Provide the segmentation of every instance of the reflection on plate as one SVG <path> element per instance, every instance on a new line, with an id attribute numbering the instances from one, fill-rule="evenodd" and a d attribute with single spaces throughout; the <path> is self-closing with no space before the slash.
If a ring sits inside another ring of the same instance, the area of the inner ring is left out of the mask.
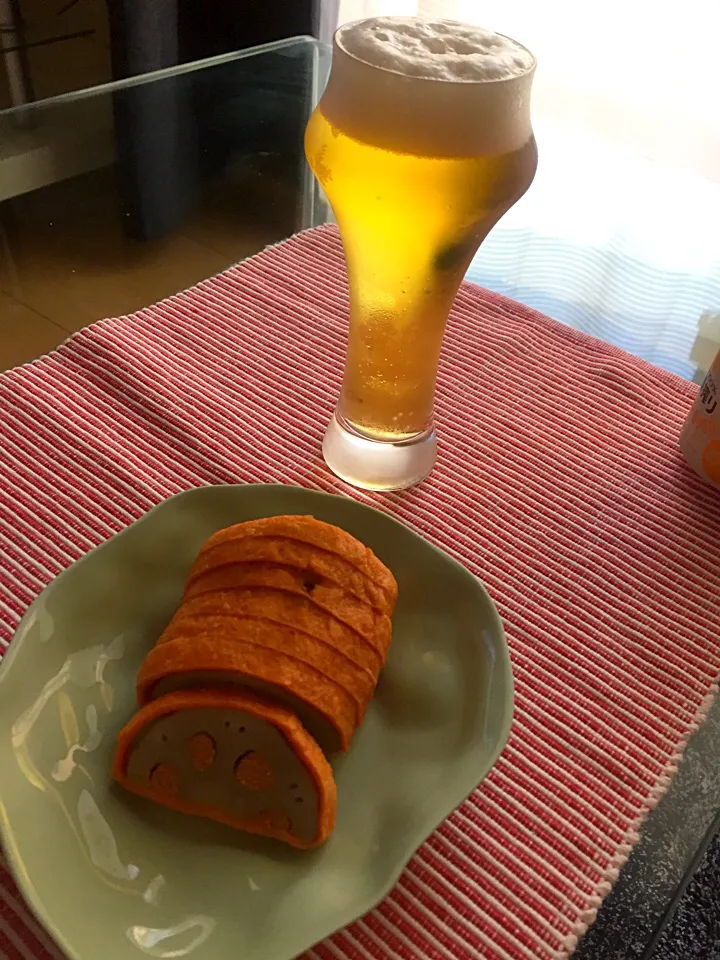
<path id="1" fill-rule="evenodd" d="M 22 889 L 37 914 L 72 960 L 160 958 L 287 960 L 367 911 L 390 890 L 415 849 L 487 774 L 507 738 L 512 712 L 512 681 L 508 654 L 497 612 L 480 583 L 461 566 L 392 519 L 352 500 L 285 486 L 249 485 L 199 488 L 170 499 L 68 569 L 44 591 L 27 613 L 0 668 L 0 815 L 4 847 Z M 334 764 L 338 788 L 338 823 L 329 842 L 310 854 L 171 812 L 124 793 L 108 779 L 115 738 L 135 707 L 134 684 L 137 668 L 178 604 L 186 573 L 204 539 L 217 528 L 265 515 L 305 513 L 341 526 L 370 546 L 395 574 L 400 588 L 390 657 L 365 720 L 348 754 Z"/>

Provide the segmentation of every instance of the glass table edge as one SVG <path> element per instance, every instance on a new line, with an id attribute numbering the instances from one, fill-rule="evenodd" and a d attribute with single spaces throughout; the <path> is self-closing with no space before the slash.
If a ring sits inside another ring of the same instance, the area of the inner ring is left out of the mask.
<path id="1" fill-rule="evenodd" d="M 300 35 L 259 45 L 245 49 L 173 66 L 53 96 L 6 108 L 0 110 L 0 120 L 21 116 L 25 117 L 33 112 L 114 93 L 162 80 L 185 75 L 268 53 L 281 51 L 303 46 L 313 49 L 322 50 L 328 46 L 310 35 Z"/>

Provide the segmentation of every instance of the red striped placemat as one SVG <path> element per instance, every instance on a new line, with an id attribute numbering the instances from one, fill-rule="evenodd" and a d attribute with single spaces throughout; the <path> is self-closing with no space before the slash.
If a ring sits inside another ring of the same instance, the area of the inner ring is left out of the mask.
<path id="1" fill-rule="evenodd" d="M 347 306 L 342 255 L 335 230 L 322 228 L 299 236 L 157 306 L 83 330 L 51 355 L 0 377 L 0 651 L 29 602 L 61 569 L 171 493 L 206 483 L 282 481 L 351 494 L 393 514 L 453 555 L 484 580 L 504 619 L 516 674 L 517 706 L 513 733 L 501 760 L 483 785 L 419 851 L 383 906 L 309 953 L 324 960 L 500 958 L 504 960 L 544 960 L 568 956 L 607 892 L 637 837 L 638 825 L 666 788 L 686 740 L 709 706 L 720 661 L 719 495 L 688 471 L 677 452 L 676 437 L 695 390 L 692 385 L 499 296 L 465 284 L 453 310 L 442 362 L 437 418 L 441 444 L 438 466 L 429 481 L 412 491 L 386 496 L 360 494 L 328 475 L 320 456 L 321 438 L 340 384 Z M 5 958 L 57 956 L 23 907 L 7 873 L 0 873 L 0 944 Z"/>

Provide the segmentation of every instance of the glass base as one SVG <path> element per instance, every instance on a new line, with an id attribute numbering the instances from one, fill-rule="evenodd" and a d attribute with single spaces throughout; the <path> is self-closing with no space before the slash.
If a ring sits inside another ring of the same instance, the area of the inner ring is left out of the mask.
<path id="1" fill-rule="evenodd" d="M 403 489 L 413 486 L 425 479 L 432 469 L 436 460 L 437 440 L 434 428 L 410 440 L 401 442 L 377 441 L 359 435 L 344 425 L 338 415 L 334 414 L 326 432 L 323 444 L 323 454 L 328 467 L 339 477 L 353 486 L 371 490 L 384 491 Z"/>

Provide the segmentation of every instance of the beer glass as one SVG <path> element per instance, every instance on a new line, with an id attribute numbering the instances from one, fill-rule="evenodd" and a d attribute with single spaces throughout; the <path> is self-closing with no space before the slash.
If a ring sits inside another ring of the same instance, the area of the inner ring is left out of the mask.
<path id="1" fill-rule="evenodd" d="M 505 37 L 449 21 L 426 22 L 410 18 L 380 18 L 341 26 L 334 37 L 332 65 L 328 85 L 305 130 L 307 159 L 334 212 L 343 244 L 349 284 L 350 318 L 345 371 L 340 398 L 323 443 L 324 458 L 333 472 L 354 486 L 380 490 L 401 489 L 419 482 L 431 471 L 437 452 L 432 418 L 438 362 L 447 317 L 463 276 L 483 239 L 502 216 L 527 191 L 536 171 L 537 153 L 531 127 L 529 103 L 535 60 L 524 47 Z"/>

